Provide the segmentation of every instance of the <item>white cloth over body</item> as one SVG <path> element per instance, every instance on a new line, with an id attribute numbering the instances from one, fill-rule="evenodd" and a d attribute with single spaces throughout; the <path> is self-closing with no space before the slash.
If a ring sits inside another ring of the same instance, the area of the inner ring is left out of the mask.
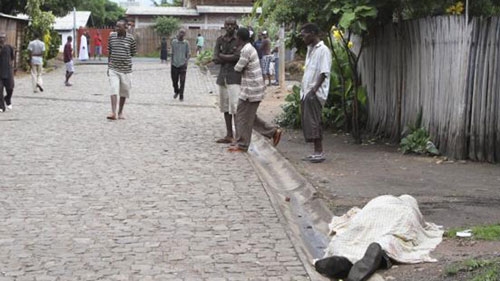
<path id="1" fill-rule="evenodd" d="M 79 58 L 79 60 L 84 61 L 89 59 L 89 56 L 87 48 L 87 39 L 85 35 L 82 35 L 80 41 Z"/>
<path id="2" fill-rule="evenodd" d="M 354 207 L 341 217 L 334 216 L 329 226 L 331 231 L 334 235 L 325 253 L 325 257 L 334 256 L 344 256 L 354 263 L 362 258 L 370 243 L 375 242 L 379 243 L 388 256 L 397 262 L 404 263 L 433 262 L 437 261 L 430 256 L 430 252 L 435 249 L 442 240 L 443 231 L 441 227 L 431 223 L 425 222 L 419 209 L 416 199 L 408 195 L 397 196 L 385 195 L 374 198 L 361 209 Z"/>

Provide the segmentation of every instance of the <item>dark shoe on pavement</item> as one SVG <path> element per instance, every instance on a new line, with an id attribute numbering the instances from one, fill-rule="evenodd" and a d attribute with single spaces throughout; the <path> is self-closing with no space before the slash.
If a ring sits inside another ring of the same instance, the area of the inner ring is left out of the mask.
<path id="1" fill-rule="evenodd" d="M 368 247 L 362 259 L 356 262 L 351 269 L 348 276 L 346 280 L 349 281 L 363 281 L 368 280 L 373 273 L 378 269 L 381 268 L 384 252 L 381 247 L 378 243 L 371 243 Z"/>
<path id="2" fill-rule="evenodd" d="M 37 87 L 42 93 L 44 90 L 41 85 L 37 84 L 36 85 Z"/>
<path id="3" fill-rule="evenodd" d="M 282 129 L 278 128 L 275 132 L 273 136 L 273 146 L 277 146 L 279 143 L 283 132 Z"/>
<path id="4" fill-rule="evenodd" d="M 112 113 L 106 117 L 108 120 L 117 120 L 116 114 L 114 113 Z"/>
<path id="5" fill-rule="evenodd" d="M 173 97 L 175 100 L 179 95 L 179 93 L 177 92 L 176 91 Z"/>
<path id="6" fill-rule="evenodd" d="M 347 258 L 339 256 L 333 256 L 317 260 L 314 264 L 315 268 L 317 272 L 329 278 L 340 279 L 345 279 L 348 275 L 353 265 Z"/>

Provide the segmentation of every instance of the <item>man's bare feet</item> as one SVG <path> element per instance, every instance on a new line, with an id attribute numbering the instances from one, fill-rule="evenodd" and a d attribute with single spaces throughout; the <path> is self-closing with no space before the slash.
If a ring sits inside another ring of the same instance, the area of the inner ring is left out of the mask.
<path id="1" fill-rule="evenodd" d="M 110 120 L 116 120 L 117 118 L 115 113 L 110 113 L 112 114 L 109 114 L 106 118 Z"/>
<path id="2" fill-rule="evenodd" d="M 118 114 L 118 119 L 122 120 L 126 119 L 124 115 L 122 114 Z"/>

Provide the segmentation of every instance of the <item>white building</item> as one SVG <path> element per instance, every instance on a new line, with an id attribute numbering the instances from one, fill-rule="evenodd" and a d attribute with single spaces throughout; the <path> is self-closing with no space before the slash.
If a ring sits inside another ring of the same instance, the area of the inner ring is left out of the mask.
<path id="1" fill-rule="evenodd" d="M 61 37 L 61 45 L 59 49 L 60 52 L 63 52 L 64 48 L 64 44 L 65 44 L 67 40 L 67 36 L 71 35 L 75 39 L 75 35 L 73 34 L 73 30 L 77 30 L 81 27 L 87 27 L 87 26 L 91 13 L 90 11 L 78 11 L 69 13 L 64 17 L 56 18 L 53 28 L 58 32 Z M 73 40 L 74 43 L 76 40 Z"/>

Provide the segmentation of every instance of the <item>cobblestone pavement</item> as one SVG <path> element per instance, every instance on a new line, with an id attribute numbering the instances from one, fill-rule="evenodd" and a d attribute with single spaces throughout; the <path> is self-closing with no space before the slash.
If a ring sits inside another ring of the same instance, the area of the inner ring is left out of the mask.
<path id="1" fill-rule="evenodd" d="M 70 88 L 63 85 L 64 69 L 60 68 L 44 75 L 45 92 L 33 93 L 28 75 L 17 79 L 12 111 L 0 114 L 0 171 L 0 281 L 134 280 L 309 280 L 306 272 L 287 234 L 281 219 L 273 207 L 261 182 L 245 155 L 228 153 L 225 146 L 215 145 L 214 140 L 224 134 L 223 116 L 214 105 L 216 97 L 207 93 L 213 89 L 212 78 L 202 75 L 194 65 L 189 68 L 184 103 L 172 98 L 169 67 L 156 63 L 141 62 L 134 65 L 133 93 L 125 108 L 126 120 L 110 121 L 104 119 L 110 109 L 105 65 L 78 65 Z"/>

